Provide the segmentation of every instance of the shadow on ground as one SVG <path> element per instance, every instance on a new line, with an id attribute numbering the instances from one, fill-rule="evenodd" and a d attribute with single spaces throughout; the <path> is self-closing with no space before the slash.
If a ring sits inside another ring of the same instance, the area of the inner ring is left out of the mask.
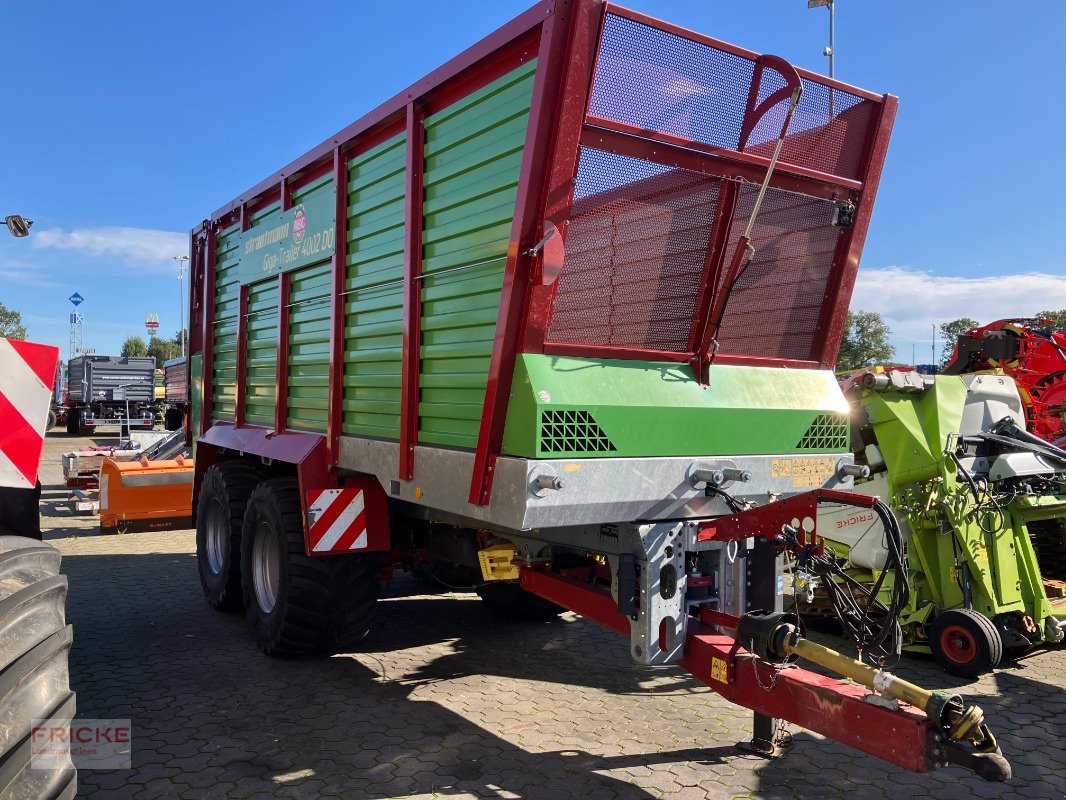
<path id="1" fill-rule="evenodd" d="M 131 718 L 134 732 L 133 771 L 83 772 L 83 797 L 211 797 L 382 798 L 416 795 L 541 798 L 766 797 L 899 797 L 899 783 L 913 796 L 970 797 L 978 786 L 985 797 L 1021 797 L 1018 784 L 994 791 L 957 769 L 933 777 L 912 775 L 809 734 L 794 731 L 790 755 L 771 763 L 737 753 L 732 744 L 747 731 L 749 713 L 725 703 L 681 670 L 637 668 L 613 635 L 571 615 L 546 623 L 510 626 L 492 617 L 471 594 L 429 594 L 408 576 L 386 589 L 376 622 L 359 654 L 280 661 L 262 655 L 250 639 L 241 615 L 213 612 L 202 599 L 192 554 L 66 555 L 63 565 L 71 580 L 69 615 L 76 628 L 70 666 L 81 718 Z M 998 678 L 1008 693 L 981 698 L 992 722 L 1010 713 L 1023 694 L 1038 708 L 1046 694 L 1062 690 L 1013 672 Z M 1035 724 L 1003 737 L 1004 748 L 1032 781 L 1039 779 L 1041 752 L 1028 737 L 1036 734 L 1050 742 L 1054 732 Z M 896 672 L 931 673 L 930 665 L 909 658 Z"/>

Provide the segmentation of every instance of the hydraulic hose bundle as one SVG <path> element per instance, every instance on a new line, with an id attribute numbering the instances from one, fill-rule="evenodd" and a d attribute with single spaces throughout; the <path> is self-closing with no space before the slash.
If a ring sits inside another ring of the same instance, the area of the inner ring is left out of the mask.
<path id="1" fill-rule="evenodd" d="M 837 618 L 847 635 L 854 641 L 860 657 L 881 664 L 889 658 L 898 658 L 902 649 L 902 630 L 898 620 L 909 599 L 910 589 L 903 536 L 897 520 L 886 503 L 878 499 L 872 507 L 884 529 L 887 548 L 887 563 L 872 585 L 860 583 L 845 572 L 834 550 L 828 547 L 821 551 L 814 546 L 801 546 L 795 550 L 799 569 L 821 578 Z M 887 604 L 880 601 L 879 596 L 889 570 L 894 574 Z"/>

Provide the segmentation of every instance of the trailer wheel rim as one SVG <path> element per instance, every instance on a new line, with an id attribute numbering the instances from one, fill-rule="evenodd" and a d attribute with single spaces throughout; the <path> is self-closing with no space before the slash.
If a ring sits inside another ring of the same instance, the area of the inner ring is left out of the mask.
<path id="1" fill-rule="evenodd" d="M 948 625 L 940 633 L 939 640 L 941 652 L 952 662 L 960 665 L 972 662 L 978 654 L 977 641 L 973 634 L 966 628 L 960 625 Z"/>
<path id="2" fill-rule="evenodd" d="M 262 523 L 256 531 L 253 548 L 253 580 L 257 603 L 263 613 L 268 614 L 272 612 L 277 602 L 280 582 L 280 560 L 278 552 L 278 539 L 276 531 L 266 523 Z"/>
<path id="3" fill-rule="evenodd" d="M 217 576 L 223 572 L 225 555 L 228 550 L 229 528 L 229 520 L 227 512 L 220 503 L 216 502 L 211 505 L 207 520 L 205 541 L 208 566 L 212 574 Z"/>

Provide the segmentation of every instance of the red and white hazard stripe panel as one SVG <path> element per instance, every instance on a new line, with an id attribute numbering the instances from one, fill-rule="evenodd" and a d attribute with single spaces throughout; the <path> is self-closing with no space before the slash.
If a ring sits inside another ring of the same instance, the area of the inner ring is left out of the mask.
<path id="1" fill-rule="evenodd" d="M 308 542 L 311 552 L 315 554 L 337 553 L 365 549 L 368 544 L 368 530 L 364 491 L 360 489 L 328 489 L 308 491 Z"/>
<path id="2" fill-rule="evenodd" d="M 0 487 L 31 488 L 35 486 L 59 355 L 57 347 L 0 338 Z"/>

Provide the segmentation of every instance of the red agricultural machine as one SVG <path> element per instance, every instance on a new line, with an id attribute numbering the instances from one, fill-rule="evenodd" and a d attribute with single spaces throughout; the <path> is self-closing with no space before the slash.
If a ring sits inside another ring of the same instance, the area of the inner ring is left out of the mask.
<path id="1" fill-rule="evenodd" d="M 953 375 L 999 369 L 1014 379 L 1021 394 L 1026 417 L 1026 426 L 1035 436 L 1061 445 L 1066 437 L 1066 332 L 1052 329 L 1052 320 L 1040 318 L 1010 318 L 971 328 L 959 337 L 951 358 L 941 373 Z"/>
<path id="2" fill-rule="evenodd" d="M 544 1 L 209 216 L 191 232 L 190 431 L 196 446 L 194 495 L 200 580 L 211 606 L 243 609 L 258 646 L 275 657 L 356 647 L 369 628 L 382 572 L 405 567 L 462 577 L 490 608 L 510 617 L 554 615 L 568 608 L 618 633 L 633 660 L 642 665 L 676 664 L 754 715 L 753 749 L 774 755 L 777 720 L 787 719 L 915 772 L 959 764 L 992 781 L 1011 773 L 978 709 L 951 693 L 925 691 L 881 669 L 901 647 L 896 605 L 907 601 L 901 579 L 888 609 L 840 606 L 871 666 L 805 641 L 795 618 L 783 612 L 783 552 L 819 552 L 818 504 L 844 503 L 871 511 L 901 553 L 901 530 L 882 501 L 851 491 L 862 470 L 850 450 L 849 406 L 832 373 L 896 111 L 896 97 L 866 91 L 614 5 L 593 0 Z M 798 668 L 795 658 L 819 664 L 855 680 L 853 684 Z"/>

